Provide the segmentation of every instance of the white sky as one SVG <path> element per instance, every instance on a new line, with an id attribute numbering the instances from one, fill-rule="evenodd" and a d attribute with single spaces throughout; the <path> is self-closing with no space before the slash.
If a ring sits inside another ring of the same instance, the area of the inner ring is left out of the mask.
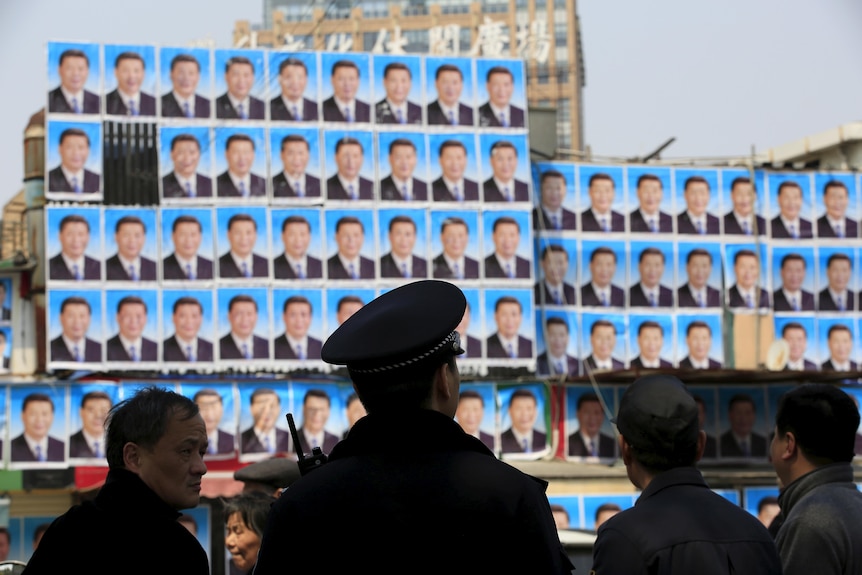
<path id="1" fill-rule="evenodd" d="M 758 151 L 859 119 L 862 100 L 862 2 L 855 0 L 728 0 L 707 2 L 686 0 L 579 0 L 579 11 L 587 77 L 584 95 L 584 132 L 594 154 L 609 156 L 635 156 L 648 153 L 672 136 L 677 140 L 662 157 L 747 155 L 753 145 Z M 218 47 L 229 47 L 235 20 L 262 21 L 262 0 L 150 0 L 143 2 L 124 0 L 0 0 L 0 56 L 6 84 L 0 94 L 0 206 L 20 189 L 23 172 L 23 131 L 30 116 L 44 105 L 47 91 L 45 45 L 48 40 L 185 45 L 192 39 L 212 38 Z"/>

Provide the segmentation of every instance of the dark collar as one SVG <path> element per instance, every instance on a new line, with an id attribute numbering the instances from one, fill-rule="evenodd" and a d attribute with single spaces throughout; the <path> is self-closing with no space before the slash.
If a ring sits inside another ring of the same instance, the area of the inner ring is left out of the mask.
<path id="1" fill-rule="evenodd" d="M 141 513 L 147 517 L 158 517 L 170 520 L 175 520 L 182 514 L 159 498 L 157 494 L 142 481 L 138 475 L 125 469 L 112 469 L 108 472 L 106 480 L 95 499 L 95 505 L 104 512 L 125 514 L 132 513 Z"/>

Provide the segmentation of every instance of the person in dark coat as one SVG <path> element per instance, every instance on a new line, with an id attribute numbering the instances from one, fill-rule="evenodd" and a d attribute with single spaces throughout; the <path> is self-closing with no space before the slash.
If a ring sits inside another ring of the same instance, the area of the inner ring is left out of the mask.
<path id="1" fill-rule="evenodd" d="M 134 396 L 115 406 L 109 415 L 107 431 L 107 457 L 109 469 L 105 483 L 93 500 L 75 505 L 54 521 L 45 533 L 25 568 L 28 575 L 54 574 L 69 571 L 69 558 L 98 543 L 98 550 L 87 559 L 87 572 L 98 575 L 121 572 L 138 575 L 157 573 L 183 573 L 191 575 L 207 575 L 210 571 L 206 553 L 197 540 L 178 520 L 181 510 L 196 507 L 200 502 L 201 479 L 207 470 L 203 458 L 207 442 L 205 425 L 192 399 L 152 385 L 136 392 Z M 129 558 L 130 541 L 148 551 Z"/>
<path id="2" fill-rule="evenodd" d="M 328 462 L 297 480 L 275 501 L 267 521 L 254 575 L 281 573 L 287 565 L 298 572 L 312 572 L 320 567 L 321 556 L 307 552 L 332 525 L 347 524 L 361 516 L 361 526 L 342 539 L 340 552 L 326 557 L 326 571 L 400 572 L 421 558 L 423 572 L 447 572 L 456 564 L 460 572 L 515 572 L 569 574 L 573 567 L 561 547 L 545 491 L 546 484 L 498 460 L 480 440 L 466 434 L 454 420 L 461 385 L 455 358 L 461 351 L 456 327 L 461 320 L 467 303 L 459 287 L 445 281 L 421 280 L 390 290 L 360 309 L 328 338 L 323 349 L 324 362 L 346 366 L 358 394 L 368 411 L 329 455 Z M 422 326 L 422 329 L 400 330 L 403 325 Z"/>
<path id="3" fill-rule="evenodd" d="M 628 476 L 633 485 L 642 492 L 636 505 L 613 516 L 599 528 L 593 551 L 592 573 L 598 575 L 653 572 L 698 573 L 728 574 L 743 572 L 777 575 L 782 573 L 781 563 L 771 535 L 755 516 L 711 490 L 695 465 L 704 452 L 705 434 L 699 427 L 697 404 L 679 378 L 667 375 L 649 375 L 629 385 L 620 401 L 615 422 L 620 432 L 619 445 Z"/>

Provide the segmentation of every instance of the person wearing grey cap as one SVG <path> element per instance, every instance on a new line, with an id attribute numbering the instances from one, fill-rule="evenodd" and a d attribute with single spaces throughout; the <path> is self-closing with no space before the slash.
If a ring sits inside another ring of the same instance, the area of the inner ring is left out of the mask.
<path id="1" fill-rule="evenodd" d="M 615 423 L 619 430 L 619 448 L 630 482 L 642 492 L 636 505 L 608 519 L 599 529 L 593 551 L 592 573 L 596 575 L 628 573 L 693 573 L 714 575 L 738 573 L 781 574 L 782 569 L 778 553 L 769 533 L 756 517 L 712 491 L 695 465 L 703 453 L 707 434 L 699 429 L 698 406 L 682 381 L 670 375 L 650 375 L 636 380 L 627 388 L 620 401 Z"/>
<path id="2" fill-rule="evenodd" d="M 254 574 L 261 575 L 276 573 L 349 572 L 399 573 L 403 572 L 524 573 L 570 574 L 573 568 L 560 543 L 545 490 L 547 483 L 532 477 L 497 459 L 478 439 L 467 434 L 453 419 L 459 399 L 460 379 L 455 357 L 462 353 L 457 327 L 467 306 L 465 296 L 456 285 L 442 281 L 424 279 L 390 290 L 364 306 L 330 336 L 321 351 L 324 362 L 346 366 L 355 389 L 368 412 L 331 451 L 327 462 L 309 470 L 276 500 L 269 515 Z M 338 553 L 318 552 L 322 534 L 330 532 L 333 525 L 351 525 L 348 535 L 338 540 Z"/>
<path id="3" fill-rule="evenodd" d="M 243 492 L 250 492 L 254 491 L 265 493 L 274 497 L 278 497 L 282 491 L 295 482 L 300 476 L 298 464 L 294 460 L 282 457 L 274 457 L 252 463 L 234 471 L 233 476 L 235 480 L 243 482 Z"/>

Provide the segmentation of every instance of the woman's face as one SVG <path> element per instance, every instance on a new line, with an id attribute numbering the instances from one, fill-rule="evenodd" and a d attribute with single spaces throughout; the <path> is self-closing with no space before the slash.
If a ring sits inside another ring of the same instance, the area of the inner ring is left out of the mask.
<path id="1" fill-rule="evenodd" d="M 261 543 L 261 539 L 253 530 L 246 526 L 239 512 L 235 512 L 227 518 L 226 527 L 225 545 L 231 555 L 231 559 L 235 566 L 243 572 L 248 572 L 255 565 L 258 553 Z"/>

